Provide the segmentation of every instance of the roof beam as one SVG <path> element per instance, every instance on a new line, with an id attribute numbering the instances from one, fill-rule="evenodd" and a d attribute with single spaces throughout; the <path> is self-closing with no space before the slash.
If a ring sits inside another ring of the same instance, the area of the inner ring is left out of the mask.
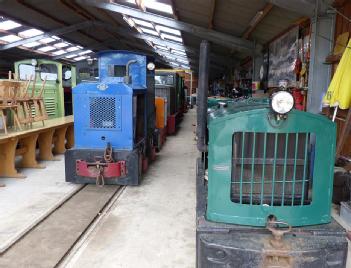
<path id="1" fill-rule="evenodd" d="M 274 5 L 279 7 L 305 16 L 312 17 L 314 14 L 315 9 L 316 5 L 316 1 L 314 0 L 288 0 L 290 1 L 282 0 L 267 0 Z"/>
<path id="2" fill-rule="evenodd" d="M 163 45 L 161 46 L 166 46 L 172 49 L 181 50 L 185 49 L 187 53 L 195 54 L 198 58 L 199 52 L 198 48 L 193 48 L 176 42 L 170 41 L 165 40 L 158 37 L 145 34 L 141 34 L 133 31 L 128 31 L 103 22 L 96 22 L 95 20 L 94 25 L 98 27 L 106 27 L 109 29 L 122 36 L 130 36 L 139 39 L 143 40 L 147 40 L 156 44 Z M 211 61 L 214 61 L 220 63 L 225 64 L 228 62 L 228 58 L 219 55 L 214 53 L 211 53 Z"/>
<path id="3" fill-rule="evenodd" d="M 14 42 L 10 43 L 0 46 L 0 50 L 4 50 L 19 46 L 39 40 L 52 35 L 60 35 L 76 31 L 81 29 L 88 28 L 93 26 L 93 22 L 91 21 L 86 21 L 84 22 L 61 28 L 39 35 L 32 37 L 24 39 Z"/>
<path id="4" fill-rule="evenodd" d="M 216 0 L 211 0 L 211 6 L 210 10 L 209 23 L 208 27 L 209 29 L 213 29 L 214 23 L 214 18 L 216 6 Z"/>
<path id="5" fill-rule="evenodd" d="M 271 3 L 267 3 L 263 9 L 257 12 L 250 22 L 249 26 L 245 31 L 242 37 L 245 39 L 249 39 L 249 38 L 251 34 L 256 28 L 259 24 L 268 14 L 272 9 L 274 5 Z"/>
<path id="6" fill-rule="evenodd" d="M 227 34 L 216 31 L 191 24 L 182 22 L 171 18 L 165 17 L 148 12 L 143 12 L 137 9 L 114 3 L 112 4 L 107 1 L 101 0 L 75 0 L 84 5 L 94 6 L 95 7 L 113 12 L 130 16 L 144 20 L 149 21 L 162 25 L 183 31 L 218 44 L 232 49 L 247 50 L 253 51 L 255 49 L 255 45 L 252 41 L 247 40 Z"/>

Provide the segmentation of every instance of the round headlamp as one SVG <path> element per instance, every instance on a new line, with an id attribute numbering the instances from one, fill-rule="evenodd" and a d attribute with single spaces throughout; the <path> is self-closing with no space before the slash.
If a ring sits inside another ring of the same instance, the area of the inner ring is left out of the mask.
<path id="1" fill-rule="evenodd" d="M 153 62 L 149 62 L 147 65 L 147 69 L 151 71 L 153 71 L 155 68 L 155 64 Z"/>
<path id="2" fill-rule="evenodd" d="M 279 114 L 285 114 L 291 111 L 294 106 L 294 100 L 293 95 L 286 91 L 280 91 L 275 93 L 272 96 L 271 103 L 271 107 L 273 110 L 275 112 Z"/>

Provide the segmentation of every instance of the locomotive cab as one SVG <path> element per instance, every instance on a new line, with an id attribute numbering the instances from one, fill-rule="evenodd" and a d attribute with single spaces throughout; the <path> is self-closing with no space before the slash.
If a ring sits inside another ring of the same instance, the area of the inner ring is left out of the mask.
<path id="1" fill-rule="evenodd" d="M 66 151 L 66 181 L 79 183 L 117 184 L 139 185 L 142 170 L 146 168 L 154 152 L 153 143 L 153 135 L 155 123 L 154 104 L 154 70 L 148 70 L 147 65 L 152 59 L 144 55 L 140 55 L 124 51 L 107 51 L 99 54 L 99 82 L 82 83 L 73 89 L 75 141 L 75 148 Z"/>

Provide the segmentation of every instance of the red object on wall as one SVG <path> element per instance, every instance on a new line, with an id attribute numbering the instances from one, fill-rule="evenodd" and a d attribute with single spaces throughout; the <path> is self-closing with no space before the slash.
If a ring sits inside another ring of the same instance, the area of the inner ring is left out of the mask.
<path id="1" fill-rule="evenodd" d="M 301 91 L 302 90 L 297 89 L 293 89 L 292 94 L 294 98 L 294 100 L 295 104 L 294 102 L 295 109 L 299 110 L 304 111 L 304 96 Z"/>

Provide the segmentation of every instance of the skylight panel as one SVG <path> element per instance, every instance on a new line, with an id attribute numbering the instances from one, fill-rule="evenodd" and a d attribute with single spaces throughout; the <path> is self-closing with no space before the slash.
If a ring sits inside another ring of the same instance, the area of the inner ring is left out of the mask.
<path id="1" fill-rule="evenodd" d="M 133 22 L 134 20 L 135 24 L 146 27 L 153 28 L 153 27 L 152 23 L 142 20 L 134 18 L 133 17 Z"/>
<path id="2" fill-rule="evenodd" d="M 72 60 L 77 61 L 83 60 L 89 57 L 85 56 L 79 56 L 81 57 L 77 57 Z"/>
<path id="3" fill-rule="evenodd" d="M 159 2 L 155 0 L 145 0 L 144 3 L 144 4 L 146 8 L 155 10 L 170 14 L 173 14 L 173 10 L 171 5 Z"/>
<path id="4" fill-rule="evenodd" d="M 55 41 L 55 39 L 50 37 L 48 37 L 46 38 L 40 39 L 39 41 L 46 44 L 50 43 L 54 41 Z"/>
<path id="5" fill-rule="evenodd" d="M 62 42 L 58 43 L 52 45 L 58 48 L 63 48 L 68 46 L 68 44 L 64 42 Z"/>
<path id="6" fill-rule="evenodd" d="M 45 46 L 40 48 L 39 47 L 38 51 L 46 52 L 51 51 L 57 49 L 53 46 Z"/>
<path id="7" fill-rule="evenodd" d="M 164 32 L 179 36 L 181 36 L 181 32 L 179 30 L 170 28 L 165 26 L 160 25 L 156 25 L 155 28 L 157 30 L 161 32 Z"/>
<path id="8" fill-rule="evenodd" d="M 0 40 L 10 43 L 17 41 L 22 39 L 22 38 L 16 35 L 12 34 L 8 35 L 0 37 Z"/>
<path id="9" fill-rule="evenodd" d="M 189 64 L 189 61 L 187 60 L 181 59 L 177 59 L 177 61 L 185 64 Z"/>
<path id="10" fill-rule="evenodd" d="M 75 47 L 71 47 L 66 49 L 67 52 L 71 52 L 79 50 L 81 48 Z"/>
<path id="11" fill-rule="evenodd" d="M 25 47 L 30 48 L 35 47 L 41 45 L 41 43 L 34 41 L 36 42 L 32 42 L 24 44 L 22 45 Z"/>
<path id="12" fill-rule="evenodd" d="M 134 27 L 135 25 L 135 24 L 134 20 L 129 17 L 128 17 L 124 15 L 123 14 L 123 19 L 127 22 L 130 27 Z"/>
<path id="13" fill-rule="evenodd" d="M 60 55 L 64 54 L 67 52 L 64 50 L 56 50 L 58 51 L 54 51 L 52 54 L 57 56 Z"/>
<path id="14" fill-rule="evenodd" d="M 24 38 L 28 38 L 42 34 L 43 34 L 43 31 L 33 28 L 23 31 L 19 32 L 18 35 Z"/>
<path id="15" fill-rule="evenodd" d="M 60 40 L 61 38 L 57 36 L 54 35 L 52 36 L 51 37 L 57 40 Z"/>
<path id="16" fill-rule="evenodd" d="M 175 55 L 186 56 L 187 54 L 185 52 L 173 50 L 170 52 Z"/>
<path id="17" fill-rule="evenodd" d="M 167 47 L 157 46 L 156 45 L 156 49 L 164 51 L 169 51 L 169 49 Z"/>
<path id="18" fill-rule="evenodd" d="M 73 58 L 78 56 L 78 54 L 71 54 L 73 55 L 68 55 L 64 58 L 69 58 L 67 59 Z"/>
<path id="19" fill-rule="evenodd" d="M 80 52 L 79 55 L 84 55 L 92 52 L 92 50 L 87 50 Z"/>
<path id="20" fill-rule="evenodd" d="M 186 65 L 181 65 L 182 68 L 186 69 L 190 69 L 190 66 Z"/>
<path id="21" fill-rule="evenodd" d="M 17 28 L 21 26 L 22 26 L 22 25 L 14 21 L 11 20 L 8 20 L 0 22 L 0 29 L 3 30 L 9 30 Z"/>
<path id="22" fill-rule="evenodd" d="M 162 38 L 175 41 L 178 42 L 182 42 L 182 38 L 181 37 L 177 37 L 172 35 L 161 33 L 161 38 Z"/>
<path id="23" fill-rule="evenodd" d="M 158 32 L 157 31 L 142 27 L 138 27 L 143 31 L 141 32 L 153 35 L 158 36 Z"/>

